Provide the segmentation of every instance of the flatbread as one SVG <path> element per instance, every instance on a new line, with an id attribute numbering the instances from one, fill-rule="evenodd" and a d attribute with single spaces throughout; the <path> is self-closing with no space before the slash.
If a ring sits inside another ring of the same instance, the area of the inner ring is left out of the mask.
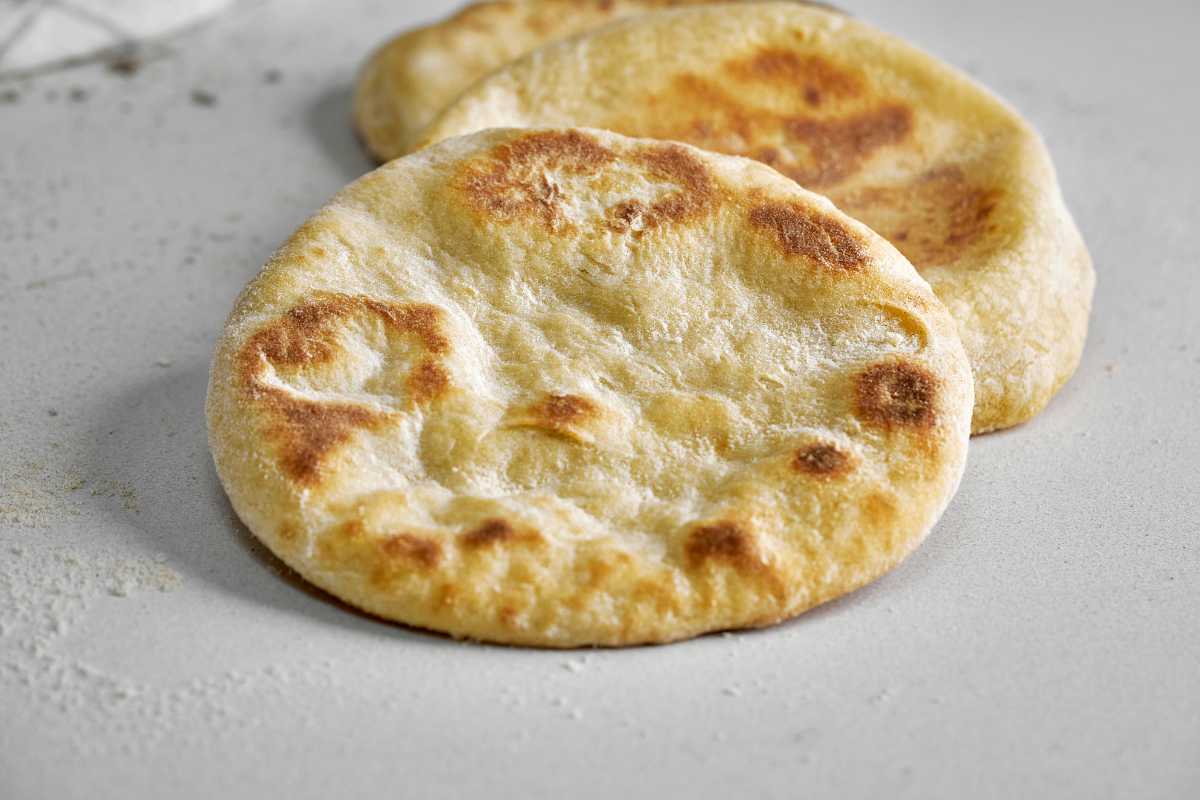
<path id="1" fill-rule="evenodd" d="M 274 552 L 315 585 L 379 616 L 464 637 L 545 646 L 614 645 L 675 640 L 713 630 L 768 625 L 861 586 L 893 567 L 921 541 L 953 494 L 964 465 L 973 395 L 969 367 L 950 316 L 899 252 L 865 227 L 761 164 L 667 143 L 583 130 L 493 130 L 453 139 L 384 166 L 355 182 L 297 231 L 240 297 L 217 347 L 208 395 L 209 438 L 218 471 L 240 519 Z"/>
<path id="2" fill-rule="evenodd" d="M 591 126 L 633 135 L 680 140 L 709 149 L 753 157 L 832 199 L 842 209 L 888 238 L 919 270 L 956 318 L 976 379 L 975 433 L 1016 425 L 1038 413 L 1075 370 L 1084 344 L 1094 282 L 1090 256 L 1061 196 L 1049 155 L 1037 134 L 1010 107 L 964 75 L 910 45 L 842 15 L 788 3 L 757 3 L 655 12 L 541 49 L 474 84 L 425 132 L 422 144 L 490 126 Z"/>
<path id="3" fill-rule="evenodd" d="M 365 64 L 356 83 L 353 114 L 356 131 L 371 154 L 382 162 L 407 153 L 415 139 L 440 111 L 479 78 L 546 43 L 599 27 L 618 19 L 658 9 L 715 2 L 722 0 L 498 0 L 470 4 L 445 20 L 405 32 L 380 47 Z"/>

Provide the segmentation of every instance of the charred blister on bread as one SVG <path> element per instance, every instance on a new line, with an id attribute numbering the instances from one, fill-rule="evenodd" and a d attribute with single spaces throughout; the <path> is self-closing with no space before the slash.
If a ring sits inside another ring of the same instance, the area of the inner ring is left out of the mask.
<path id="1" fill-rule="evenodd" d="M 772 233 L 779 247 L 788 255 L 805 257 L 824 267 L 837 271 L 852 271 L 860 269 L 869 262 L 870 250 L 860 237 L 843 223 L 812 207 L 793 202 L 763 201 L 751 207 L 748 217 L 752 225 Z"/>
<path id="2" fill-rule="evenodd" d="M 887 429 L 897 428 L 926 429 L 933 427 L 937 419 L 938 379 L 923 367 L 905 360 L 892 360 L 872 365 L 858 375 L 855 384 L 855 410 L 859 418 L 870 424 Z"/>
<path id="3" fill-rule="evenodd" d="M 380 550 L 387 559 L 407 560 L 429 569 L 436 567 L 442 557 L 442 549 L 440 543 L 430 538 L 409 533 L 397 533 L 383 538 L 380 543 Z"/>
<path id="4" fill-rule="evenodd" d="M 464 167 L 457 181 L 457 187 L 470 205 L 485 218 L 506 223 L 536 221 L 553 234 L 564 235 L 574 233 L 582 222 L 578 207 L 592 203 L 607 193 L 613 164 L 618 161 L 622 169 L 641 173 L 646 179 L 665 183 L 670 187 L 653 197 L 606 200 L 607 208 L 591 222 L 617 233 L 640 234 L 665 224 L 685 221 L 702 213 L 711 205 L 717 190 L 712 176 L 703 163 L 682 146 L 671 144 L 640 145 L 629 153 L 615 153 L 581 130 L 529 133 L 497 146 L 486 157 Z"/>
<path id="5" fill-rule="evenodd" d="M 835 444 L 822 442 L 802 446 L 794 452 L 790 462 L 792 469 L 799 473 L 823 479 L 844 477 L 853 470 L 853 457 Z"/>
<path id="6" fill-rule="evenodd" d="M 597 428 L 602 422 L 601 408 L 596 402 L 579 394 L 561 393 L 547 393 L 534 402 L 514 410 L 506 418 L 506 426 L 512 428 L 529 428 L 580 443 L 590 444 L 595 442 Z"/>
<path id="7" fill-rule="evenodd" d="M 695 526 L 687 536 L 684 545 L 685 564 L 697 578 L 702 604 L 711 605 L 721 602 L 721 595 L 727 588 L 728 572 L 738 576 L 752 595 L 762 598 L 759 602 L 766 602 L 768 610 L 759 612 L 773 619 L 777 607 L 785 601 L 788 595 L 788 588 L 782 576 L 762 551 L 749 523 L 738 519 L 726 518 Z"/>
<path id="8" fill-rule="evenodd" d="M 770 568 L 759 552 L 753 534 L 737 521 L 725 520 L 696 527 L 688 536 L 685 547 L 687 563 L 693 570 L 711 562 L 721 562 L 743 573 L 757 573 Z"/>
<path id="9" fill-rule="evenodd" d="M 538 220 L 552 232 L 572 225 L 562 212 L 560 188 L 552 176 L 592 175 L 614 160 L 616 155 L 582 130 L 541 132 L 525 135 L 499 145 L 485 158 L 467 165 L 457 181 L 463 194 L 478 210 L 487 216 L 510 222 L 532 218 Z"/>
<path id="10" fill-rule="evenodd" d="M 519 529 L 503 518 L 489 518 L 458 536 L 459 547 L 466 551 L 475 551 L 488 550 L 499 547 L 508 547 L 516 545 L 535 546 L 545 544 L 545 538 L 534 529 Z"/>

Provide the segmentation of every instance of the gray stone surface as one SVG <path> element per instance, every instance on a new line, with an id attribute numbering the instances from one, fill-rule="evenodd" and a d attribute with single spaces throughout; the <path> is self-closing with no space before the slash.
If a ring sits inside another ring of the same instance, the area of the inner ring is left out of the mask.
<path id="1" fill-rule="evenodd" d="M 556 653 L 466 645 L 373 621 L 311 591 L 283 572 L 234 519 L 207 458 L 202 411 L 208 356 L 234 296 L 280 241 L 339 187 L 368 168 L 346 124 L 348 88 L 361 57 L 392 30 L 445 11 L 444 6 L 312 1 L 245 4 L 131 73 L 95 65 L 0 85 L 0 795 L 6 798 L 352 796 L 469 797 L 1200 797 L 1200 510 L 1196 494 L 1200 445 L 1200 203 L 1196 146 L 1199 7 L 1195 2 L 1097 3 L 846 2 L 856 14 L 909 37 L 995 87 L 1043 130 L 1100 273 L 1091 338 L 1079 373 L 1043 416 L 1020 429 L 975 440 L 962 489 L 926 545 L 893 574 L 865 590 L 772 630 L 627 651 Z"/>
<path id="2" fill-rule="evenodd" d="M 232 0 L 59 0 L 0 0 L 0 78 L 41 72 L 87 61 L 121 49 L 134 48 L 147 38 L 161 38 L 202 24 L 224 8 Z"/>

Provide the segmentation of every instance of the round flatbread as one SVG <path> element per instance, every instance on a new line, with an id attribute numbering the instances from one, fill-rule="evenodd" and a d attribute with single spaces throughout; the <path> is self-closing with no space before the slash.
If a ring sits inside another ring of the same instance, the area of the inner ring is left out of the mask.
<path id="1" fill-rule="evenodd" d="M 907 44 L 842 15 L 788 3 L 755 3 L 655 12 L 541 49 L 474 84 L 425 132 L 424 143 L 488 127 L 585 125 L 633 135 L 679 140 L 712 150 L 758 158 L 810 189 L 827 195 L 842 209 L 889 239 L 919 270 L 956 319 L 976 377 L 975 433 L 1014 425 L 1037 414 L 1075 370 L 1084 344 L 1094 282 L 1090 257 L 1062 199 L 1050 158 L 1040 138 L 1010 107 L 964 75 Z"/>
<path id="2" fill-rule="evenodd" d="M 861 586 L 891 568 L 922 539 L 953 494 L 964 465 L 973 395 L 969 366 L 947 311 L 897 250 L 865 227 L 761 164 L 668 143 L 584 130 L 493 130 L 453 139 L 386 165 L 354 183 L 296 232 L 240 297 L 217 347 L 208 398 L 210 442 L 219 474 L 238 514 L 263 542 L 307 579 L 355 606 L 387 618 L 466 637 L 545 646 L 608 645 L 669 641 L 713 630 L 770 624 Z"/>
<path id="3" fill-rule="evenodd" d="M 353 109 L 355 127 L 369 152 L 381 162 L 407 153 L 425 126 L 466 88 L 495 69 L 547 43 L 607 24 L 618 19 L 658 9 L 715 2 L 722 0 L 499 0 L 470 4 L 445 20 L 403 33 L 379 48 L 363 66 L 355 90 Z"/>

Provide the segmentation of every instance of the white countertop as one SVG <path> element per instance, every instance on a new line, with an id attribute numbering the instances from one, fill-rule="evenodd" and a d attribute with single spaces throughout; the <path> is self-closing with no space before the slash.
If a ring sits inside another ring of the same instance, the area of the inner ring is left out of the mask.
<path id="1" fill-rule="evenodd" d="M 448 10 L 443 3 L 245 1 L 209 26 L 182 35 L 132 76 L 90 65 L 0 84 L 0 797 L 14 798 L 470 797 L 962 797 L 1179 798 L 1200 796 L 1200 177 L 1197 154 L 1200 4 L 1187 0 L 1117 4 L 1082 2 L 961 3 L 939 0 L 845 2 L 859 16 L 907 37 L 983 79 L 1030 117 L 1048 139 L 1068 201 L 1091 247 L 1099 279 L 1088 347 L 1078 374 L 1041 418 L 1019 429 L 974 440 L 962 489 L 925 545 L 895 572 L 865 590 L 771 630 L 626 651 L 546 652 L 465 644 L 371 620 L 290 578 L 235 520 L 209 463 L 202 410 L 209 354 L 235 295 L 279 243 L 334 191 L 369 167 L 346 125 L 349 84 L 362 57 L 393 30 Z"/>

